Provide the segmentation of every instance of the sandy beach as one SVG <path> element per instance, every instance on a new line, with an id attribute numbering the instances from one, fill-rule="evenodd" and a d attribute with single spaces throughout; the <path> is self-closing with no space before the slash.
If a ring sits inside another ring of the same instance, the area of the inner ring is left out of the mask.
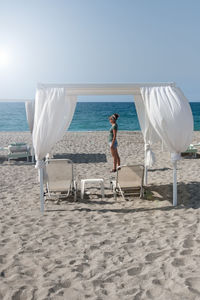
<path id="1" fill-rule="evenodd" d="M 25 161 L 7 162 L 4 157 L 5 153 L 0 151 L 0 299 L 13 300 L 37 300 L 58 299 L 77 300 L 88 299 L 131 300 L 135 299 L 186 300 L 200 299 L 200 227 L 199 223 L 200 205 L 200 154 L 196 158 L 183 158 L 178 164 L 178 207 L 172 207 L 172 166 L 169 153 L 161 151 L 161 145 L 155 145 L 156 163 L 149 172 L 149 184 L 148 188 L 151 192 L 149 199 L 129 198 L 124 201 L 120 197 L 115 201 L 109 186 L 111 175 L 112 159 L 107 141 L 108 132 L 67 132 L 62 140 L 58 142 L 50 154 L 56 157 L 70 158 L 74 162 L 76 176 L 79 186 L 81 178 L 103 178 L 105 182 L 105 198 L 102 200 L 99 188 L 93 184 L 87 186 L 85 198 L 81 200 L 78 193 L 78 202 L 73 202 L 71 198 L 59 202 L 55 201 L 46 201 L 44 217 L 40 214 L 39 186 L 36 169 L 33 164 Z M 119 152 L 122 164 L 144 163 L 144 144 L 141 132 L 118 132 Z M 12 142 L 25 141 L 31 145 L 31 136 L 29 132 L 0 132 L 0 147 L 5 146 Z M 195 131 L 193 143 L 200 142 L 200 133 Z"/>

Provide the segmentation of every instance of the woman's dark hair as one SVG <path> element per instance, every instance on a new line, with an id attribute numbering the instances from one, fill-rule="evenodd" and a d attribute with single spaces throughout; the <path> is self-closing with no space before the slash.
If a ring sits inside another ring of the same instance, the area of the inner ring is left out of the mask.
<path id="1" fill-rule="evenodd" d="M 115 113 L 114 115 L 117 121 L 118 117 L 119 119 L 119 114 Z"/>
<path id="2" fill-rule="evenodd" d="M 116 114 L 113 114 L 110 118 L 114 120 L 115 121 L 119 118 L 119 114 L 115 113 Z"/>

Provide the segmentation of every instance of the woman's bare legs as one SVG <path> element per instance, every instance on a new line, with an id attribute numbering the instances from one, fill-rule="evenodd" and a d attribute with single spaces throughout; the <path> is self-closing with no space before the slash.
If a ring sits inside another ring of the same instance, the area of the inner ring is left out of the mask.
<path id="1" fill-rule="evenodd" d="M 113 170 L 116 170 L 118 164 L 119 167 L 120 165 L 120 158 L 116 147 L 115 149 L 111 148 L 111 149 L 111 153 L 113 157 Z"/>
<path id="2" fill-rule="evenodd" d="M 116 153 L 116 149 L 111 148 L 111 153 L 113 157 L 113 170 L 116 170 L 117 164 L 117 158 Z"/>
<path id="3" fill-rule="evenodd" d="M 120 165 L 120 158 L 116 147 L 116 151 L 117 161 L 118 168 Z"/>

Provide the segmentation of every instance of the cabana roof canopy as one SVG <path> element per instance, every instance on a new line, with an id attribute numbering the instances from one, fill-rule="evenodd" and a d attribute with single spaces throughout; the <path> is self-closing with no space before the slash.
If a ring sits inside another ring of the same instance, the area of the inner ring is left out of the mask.
<path id="1" fill-rule="evenodd" d="M 171 86 L 175 86 L 175 85 L 174 81 L 170 83 L 133 83 L 125 84 L 127 83 L 121 84 L 123 83 L 116 84 L 118 83 L 110 84 L 44 84 L 40 83 L 38 84 L 38 88 L 66 88 L 67 95 L 77 95 L 75 96 L 82 95 L 80 96 L 89 95 L 136 95 L 140 94 L 140 88 L 145 87 L 152 87 Z"/>

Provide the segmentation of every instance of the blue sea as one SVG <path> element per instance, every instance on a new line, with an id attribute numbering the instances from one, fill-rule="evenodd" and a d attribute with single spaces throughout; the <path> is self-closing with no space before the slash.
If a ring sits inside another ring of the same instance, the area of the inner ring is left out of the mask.
<path id="1" fill-rule="evenodd" d="M 134 103 L 128 102 L 78 102 L 76 108 L 72 122 L 69 128 L 69 131 L 102 131 L 107 130 L 111 127 L 107 118 L 114 113 L 117 113 L 121 116 L 118 120 L 119 129 L 122 130 L 132 131 L 136 131 L 140 130 L 138 119 Z M 24 103 L 20 102 L 0 102 L 0 131 L 29 131 L 28 125 L 26 119 L 25 107 Z M 200 102 L 193 102 L 190 103 L 194 119 L 194 130 L 200 130 Z"/>

